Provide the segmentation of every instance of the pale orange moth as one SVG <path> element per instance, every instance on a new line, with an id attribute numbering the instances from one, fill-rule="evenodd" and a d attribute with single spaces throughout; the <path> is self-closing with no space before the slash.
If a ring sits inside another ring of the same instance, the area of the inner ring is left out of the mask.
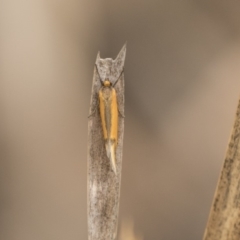
<path id="1" fill-rule="evenodd" d="M 117 100 L 117 95 L 116 91 L 114 87 L 123 73 L 123 70 L 120 75 L 114 84 L 113 84 L 107 79 L 101 80 L 99 72 L 98 74 L 102 85 L 98 93 L 100 115 L 103 133 L 103 137 L 104 139 L 106 152 L 107 156 L 110 161 L 112 169 L 116 175 L 116 152 L 118 137 L 118 118 L 119 112 L 122 117 L 122 115 L 119 110 Z M 97 73 L 98 69 L 96 64 Z"/>

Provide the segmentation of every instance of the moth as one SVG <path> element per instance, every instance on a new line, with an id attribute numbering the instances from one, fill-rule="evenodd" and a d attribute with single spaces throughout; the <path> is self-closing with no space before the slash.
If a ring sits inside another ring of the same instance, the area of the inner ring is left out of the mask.
<path id="1" fill-rule="evenodd" d="M 96 64 L 95 67 L 96 67 L 96 71 L 99 77 L 100 87 L 97 91 L 98 98 L 95 108 L 90 116 L 91 116 L 95 113 L 98 108 L 99 112 L 101 121 L 101 125 L 105 147 L 107 157 L 110 161 L 111 167 L 115 175 L 117 171 L 116 162 L 116 151 L 118 143 L 118 133 L 119 117 L 124 117 L 119 108 L 118 99 L 118 93 L 115 87 L 122 75 L 124 70 L 122 65 L 121 72 L 116 72 L 115 71 L 113 75 L 114 64 L 110 65 L 108 69 L 101 69 L 100 57 L 98 53 Z M 122 49 L 119 54 L 115 60 L 110 59 L 119 67 L 119 62 L 117 61 L 119 57 L 123 57 L 120 55 L 123 50 L 125 55 L 125 49 Z"/>
<path id="2" fill-rule="evenodd" d="M 99 106 L 101 122 L 103 131 L 103 135 L 105 143 L 105 147 L 107 156 L 109 159 L 113 170 L 116 175 L 116 150 L 118 138 L 118 120 L 119 114 L 123 117 L 119 110 L 117 100 L 117 95 L 116 91 L 114 87 L 116 84 L 118 80 L 113 84 L 107 79 L 101 80 L 101 82 L 102 86 L 98 93 L 99 101 Z M 120 75 L 118 79 L 119 79 L 121 75 Z"/>

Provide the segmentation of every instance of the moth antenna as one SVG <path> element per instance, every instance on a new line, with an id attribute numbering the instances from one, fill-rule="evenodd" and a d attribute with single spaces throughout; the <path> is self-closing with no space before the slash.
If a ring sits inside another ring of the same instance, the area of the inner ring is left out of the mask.
<path id="1" fill-rule="evenodd" d="M 115 86 L 122 75 L 124 71 L 124 68 L 123 68 L 118 78 L 113 85 L 113 88 Z"/>
<path id="2" fill-rule="evenodd" d="M 100 74 L 98 70 L 97 64 L 95 64 L 96 69 L 99 77 L 100 79 L 100 81 L 103 85 L 103 82 L 101 78 Z"/>

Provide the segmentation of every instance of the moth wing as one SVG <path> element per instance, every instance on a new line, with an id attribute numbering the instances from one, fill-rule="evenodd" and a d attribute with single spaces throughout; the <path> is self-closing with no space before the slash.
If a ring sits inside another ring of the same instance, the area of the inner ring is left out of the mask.
<path id="1" fill-rule="evenodd" d="M 107 156 L 109 158 L 112 169 L 116 175 L 116 164 L 115 149 L 115 143 L 110 141 L 109 139 L 105 144 Z"/>

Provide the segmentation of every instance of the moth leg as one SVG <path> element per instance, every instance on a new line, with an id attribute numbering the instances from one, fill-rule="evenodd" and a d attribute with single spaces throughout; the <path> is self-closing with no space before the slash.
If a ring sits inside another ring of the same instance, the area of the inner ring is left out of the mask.
<path id="1" fill-rule="evenodd" d="M 121 112 L 118 108 L 118 111 L 119 115 L 123 118 L 125 118 L 125 115 L 122 113 Z"/>

